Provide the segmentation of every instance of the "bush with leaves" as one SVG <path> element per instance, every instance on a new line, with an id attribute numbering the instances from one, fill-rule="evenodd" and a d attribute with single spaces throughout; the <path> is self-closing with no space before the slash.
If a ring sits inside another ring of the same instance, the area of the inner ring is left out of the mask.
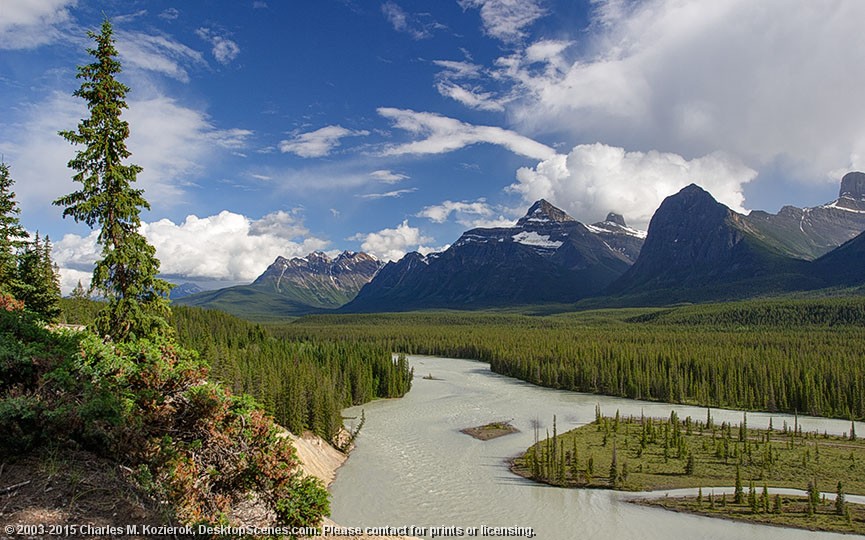
<path id="1" fill-rule="evenodd" d="M 282 431 L 248 396 L 235 396 L 219 384 L 207 382 L 207 368 L 194 354 L 165 338 L 119 343 L 104 342 L 90 332 L 57 334 L 44 330 L 21 314 L 0 313 L 0 369 L 15 364 L 15 370 L 0 371 L 0 430 L 4 434 L 0 446 L 16 452 L 48 443 L 82 447 L 137 469 L 142 480 L 160 500 L 167 500 L 180 523 L 239 524 L 236 509 L 243 500 L 252 499 L 274 522 L 290 526 L 314 526 L 329 512 L 328 494 L 319 480 L 303 475 L 291 441 L 283 436 Z M 12 381 L 8 374 L 29 365 L 29 375 Z"/>

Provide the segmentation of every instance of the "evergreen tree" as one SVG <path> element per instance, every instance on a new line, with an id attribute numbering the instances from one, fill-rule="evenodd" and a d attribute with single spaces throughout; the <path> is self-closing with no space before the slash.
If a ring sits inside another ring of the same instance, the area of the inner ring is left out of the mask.
<path id="1" fill-rule="evenodd" d="M 779 494 L 776 494 L 774 498 L 773 511 L 774 514 L 779 514 L 783 511 L 782 510 L 781 498 Z"/>
<path id="2" fill-rule="evenodd" d="M 51 260 L 51 244 L 47 236 L 43 242 L 37 231 L 34 241 L 25 245 L 24 249 L 19 256 L 15 279 L 12 286 L 12 291 L 15 297 L 23 301 L 26 309 L 35 314 L 42 320 L 49 321 L 53 320 L 60 314 L 60 290 L 58 272 Z"/>
<path id="3" fill-rule="evenodd" d="M 846 514 L 846 501 L 842 483 L 840 480 L 837 484 L 835 503 L 835 508 L 836 514 L 842 516 Z"/>
<path id="4" fill-rule="evenodd" d="M 618 472 L 617 453 L 616 444 L 614 441 L 613 446 L 612 459 L 608 475 L 610 486 L 614 488 L 617 486 L 618 480 Z"/>
<path id="5" fill-rule="evenodd" d="M 17 274 L 17 253 L 25 245 L 28 234 L 21 225 L 18 217 L 20 213 L 12 187 L 14 183 L 10 175 L 8 165 L 0 161 L 0 292 L 10 292 L 14 280 Z"/>
<path id="6" fill-rule="evenodd" d="M 73 300 L 85 300 L 89 299 L 89 295 L 84 288 L 80 279 L 79 279 L 76 286 L 71 293 L 70 296 Z"/>
<path id="7" fill-rule="evenodd" d="M 744 500 L 744 494 L 742 482 L 740 466 L 737 464 L 735 482 L 734 501 L 735 504 L 743 504 Z"/>
<path id="8" fill-rule="evenodd" d="M 76 131 L 63 131 L 59 134 L 72 144 L 84 146 L 67 165 L 76 172 L 72 180 L 81 184 L 81 189 L 54 201 L 55 205 L 64 207 L 63 215 L 85 223 L 91 227 L 100 226 L 98 241 L 102 248 L 102 258 L 96 263 L 90 290 L 98 290 L 110 301 L 96 319 L 96 328 L 102 334 L 119 341 L 167 332 L 169 282 L 157 278 L 159 262 L 155 255 L 155 250 L 139 232 L 141 209 L 150 209 L 142 190 L 131 188 L 141 167 L 121 163 L 131 155 L 124 142 L 129 135 L 129 124 L 121 119 L 122 110 L 128 107 L 124 99 L 129 89 L 114 77 L 121 71 L 111 25 L 107 20 L 102 23 L 101 33 L 88 32 L 88 36 L 95 40 L 96 47 L 87 51 L 95 58 L 93 63 L 79 67 L 77 77 L 85 82 L 73 94 L 86 100 L 90 116 L 79 123 Z"/>

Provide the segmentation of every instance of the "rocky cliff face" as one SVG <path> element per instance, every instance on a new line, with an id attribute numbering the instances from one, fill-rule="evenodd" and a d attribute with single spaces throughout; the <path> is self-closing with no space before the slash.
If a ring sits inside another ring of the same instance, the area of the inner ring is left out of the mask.
<path id="1" fill-rule="evenodd" d="M 664 200 L 650 222 L 648 234 L 637 261 L 623 276 L 612 285 L 610 290 L 617 293 L 645 293 L 653 291 L 682 291 L 682 299 L 699 298 L 704 294 L 713 297 L 712 287 L 731 297 L 763 287 L 769 290 L 784 290 L 793 286 L 793 282 L 803 272 L 807 263 L 790 258 L 763 241 L 755 234 L 749 220 L 716 201 L 708 192 L 693 184 Z"/>
<path id="2" fill-rule="evenodd" d="M 802 209 L 791 206 L 784 206 L 776 215 L 761 211 L 753 211 L 745 218 L 755 235 L 780 251 L 792 257 L 811 260 L 827 253 L 865 230 L 865 172 L 850 172 L 842 178 L 838 199 L 823 205 Z"/>
<path id="3" fill-rule="evenodd" d="M 337 298 L 341 296 L 354 297 L 363 285 L 370 281 L 382 266 L 381 262 L 367 254 L 344 251 L 334 259 L 321 252 L 314 252 L 304 257 L 297 257 L 290 259 L 279 257 L 253 282 L 252 286 L 272 288 L 275 293 L 282 294 L 291 292 L 294 287 L 314 292 L 321 300 L 323 304 L 338 302 Z"/>
<path id="4" fill-rule="evenodd" d="M 413 252 L 397 262 L 387 264 L 344 310 L 349 311 L 387 311 L 432 308 L 463 308 L 553 302 L 572 302 L 600 291 L 628 268 L 639 251 L 643 234 L 615 221 L 586 226 L 545 200 L 538 200 L 514 227 L 473 229 L 466 232 L 446 251 L 425 256 Z"/>
<path id="5" fill-rule="evenodd" d="M 178 303 L 224 310 L 235 315 L 256 319 L 267 319 L 301 315 L 313 312 L 337 308 L 352 300 L 363 286 L 372 279 L 382 266 L 381 262 L 366 253 L 357 253 L 345 251 L 333 259 L 321 252 L 315 252 L 303 257 L 288 258 L 278 257 L 252 284 L 199 293 L 182 298 Z"/>

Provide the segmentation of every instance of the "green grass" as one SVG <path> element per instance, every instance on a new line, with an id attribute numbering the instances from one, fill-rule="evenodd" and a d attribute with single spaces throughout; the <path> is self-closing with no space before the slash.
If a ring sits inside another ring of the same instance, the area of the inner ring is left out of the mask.
<path id="1" fill-rule="evenodd" d="M 557 444 L 561 446 L 556 458 L 564 458 L 566 475 L 563 483 L 543 472 L 536 478 L 550 483 L 578 487 L 610 487 L 609 472 L 615 448 L 620 476 L 622 467 L 627 463 L 628 477 L 620 480 L 614 488 L 628 490 L 656 490 L 708 486 L 734 486 L 737 466 L 745 485 L 751 480 L 768 486 L 804 489 L 815 478 L 823 491 L 833 491 L 838 480 L 844 481 L 847 493 L 865 494 L 865 441 L 811 432 L 793 435 L 793 426 L 789 426 L 786 433 L 781 429 L 770 430 L 747 429 L 747 436 L 739 440 L 739 427 L 726 425 L 707 428 L 706 421 L 679 420 L 679 435 L 674 435 L 671 420 L 628 418 L 620 419 L 617 430 L 615 419 L 606 418 L 558 435 Z M 544 440 L 532 447 L 514 463 L 515 471 L 531 477 L 531 461 L 533 451 L 542 462 L 550 458 L 548 445 L 551 441 Z M 593 461 L 592 479 L 586 483 L 585 473 L 590 456 Z M 687 457 L 693 453 L 693 472 L 686 475 Z M 576 476 L 570 465 L 574 447 L 577 454 Z M 649 432 L 642 444 L 644 425 Z"/>
<path id="2" fill-rule="evenodd" d="M 513 461 L 512 470 L 522 476 L 560 487 L 612 489 L 630 491 L 652 491 L 685 488 L 703 488 L 702 503 L 696 497 L 652 499 L 640 502 L 678 510 L 799 527 L 848 532 L 865 532 L 865 510 L 848 504 L 852 511 L 851 518 L 832 514 L 835 510 L 832 502 L 817 507 L 812 516 L 795 497 L 783 497 L 780 515 L 765 511 L 760 498 L 754 511 L 748 499 L 750 485 L 755 491 L 755 497 L 760 497 L 763 487 L 805 489 L 813 482 L 822 492 L 835 492 L 838 481 L 843 482 L 844 494 L 865 494 L 865 440 L 817 433 L 794 433 L 794 425 L 772 430 L 744 429 L 727 424 L 717 425 L 707 421 L 680 420 L 673 414 L 670 419 L 601 417 L 592 423 L 561 434 L 555 434 L 537 443 Z M 725 496 L 725 505 L 721 506 L 720 495 L 714 497 L 714 507 L 709 506 L 710 487 L 732 487 L 741 486 L 742 500 L 735 503 L 733 494 Z"/>
<path id="3" fill-rule="evenodd" d="M 781 509 L 779 513 L 773 512 L 774 496 L 770 494 L 770 508 L 768 512 L 764 511 L 753 512 L 749 504 L 737 505 L 731 502 L 729 494 L 723 507 L 720 503 L 720 495 L 714 496 L 711 504 L 709 500 L 709 493 L 704 492 L 702 500 L 698 501 L 697 497 L 667 497 L 634 501 L 641 505 L 656 506 L 669 510 L 755 523 L 820 531 L 861 534 L 865 534 L 865 506 L 858 504 L 848 504 L 849 519 L 846 515 L 838 515 L 835 510 L 834 502 L 829 500 L 815 508 L 809 516 L 807 497 L 779 496 Z"/>

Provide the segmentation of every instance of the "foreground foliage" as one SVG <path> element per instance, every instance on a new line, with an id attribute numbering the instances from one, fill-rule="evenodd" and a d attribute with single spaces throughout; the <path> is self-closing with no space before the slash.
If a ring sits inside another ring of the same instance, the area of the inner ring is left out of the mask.
<path id="1" fill-rule="evenodd" d="M 310 316 L 274 330 L 277 334 L 294 339 L 379 344 L 397 352 L 476 359 L 489 363 L 492 371 L 553 388 L 640 399 L 718 407 L 787 412 L 850 419 L 865 419 L 865 297 L 801 300 L 767 300 L 659 309 L 605 310 L 539 317 L 502 313 L 469 313 L 455 312 L 360 315 Z"/>
<path id="2" fill-rule="evenodd" d="M 0 312 L 0 434 L 0 446 L 7 452 L 26 452 L 38 446 L 77 447 L 118 460 L 137 471 L 139 482 L 161 500 L 169 500 L 175 519 L 184 524 L 206 523 L 219 524 L 237 523 L 236 507 L 253 498 L 275 521 L 292 526 L 316 525 L 328 511 L 327 493 L 318 480 L 303 475 L 289 439 L 282 437 L 278 426 L 255 405 L 251 398 L 234 396 L 219 384 L 207 382 L 208 368 L 190 352 L 163 338 L 107 344 L 91 333 L 52 333 L 33 323 L 23 311 Z"/>
<path id="3" fill-rule="evenodd" d="M 251 394 L 282 425 L 294 433 L 311 431 L 327 440 L 333 440 L 342 426 L 341 410 L 346 407 L 365 403 L 374 399 L 401 397 L 410 389 L 413 374 L 404 356 L 394 360 L 389 348 L 382 344 L 349 342 L 327 339 L 279 339 L 271 328 L 248 322 L 218 311 L 179 306 L 172 308 L 171 322 L 178 341 L 199 352 L 201 358 L 211 366 L 209 378 L 223 383 L 237 393 Z M 63 299 L 64 322 L 83 324 L 91 323 L 99 307 L 98 303 L 80 299 Z"/>

